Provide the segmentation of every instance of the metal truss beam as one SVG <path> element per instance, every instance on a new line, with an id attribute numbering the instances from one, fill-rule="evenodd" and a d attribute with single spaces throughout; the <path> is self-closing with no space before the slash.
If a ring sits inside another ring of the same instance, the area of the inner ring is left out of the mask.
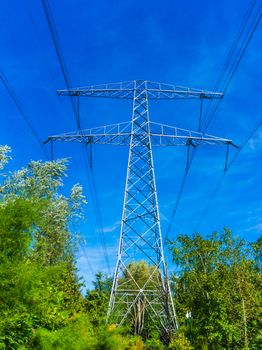
<path id="1" fill-rule="evenodd" d="M 201 144 L 207 144 L 211 145 L 216 144 L 229 144 L 233 145 L 232 140 L 211 135 L 175 127 L 153 122 L 148 122 L 149 127 L 147 133 L 151 138 L 151 142 L 152 146 L 188 146 L 186 145 L 198 146 Z M 82 130 L 78 132 L 67 133 L 58 135 L 49 136 L 48 141 L 53 141 L 78 142 L 87 144 L 91 142 L 94 144 L 108 144 L 120 146 L 130 146 L 130 142 L 132 134 L 132 122 L 124 122 L 116 124 L 107 125 L 90 129 Z M 139 137 L 144 138 L 144 131 L 136 131 L 137 136 L 135 142 L 140 142 Z"/>
<path id="2" fill-rule="evenodd" d="M 167 84 L 149 81 L 129 81 L 125 82 L 107 84 L 95 85 L 85 87 L 80 87 L 75 89 L 67 90 L 57 90 L 58 95 L 94 97 L 111 98 L 129 99 L 133 99 L 134 94 L 137 84 L 145 83 L 146 85 L 147 98 L 156 100 L 159 99 L 200 99 L 198 98 L 207 99 L 219 99 L 223 98 L 223 93 L 208 91 L 180 86 L 176 86 L 171 84 Z"/>

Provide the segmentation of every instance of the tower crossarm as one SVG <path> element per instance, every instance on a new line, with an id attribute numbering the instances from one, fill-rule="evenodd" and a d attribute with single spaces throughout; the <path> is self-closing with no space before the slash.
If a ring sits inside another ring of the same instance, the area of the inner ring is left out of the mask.
<path id="1" fill-rule="evenodd" d="M 130 141 L 131 129 L 131 122 L 121 122 L 123 123 L 112 124 L 83 130 L 61 134 L 57 135 L 49 136 L 46 142 L 54 141 L 75 142 L 83 143 L 88 144 L 92 143 L 93 144 L 108 144 L 125 146 L 129 146 Z"/>
<path id="2" fill-rule="evenodd" d="M 144 81 L 139 80 L 135 81 L 131 81 L 116 83 L 107 84 L 95 85 L 67 90 L 57 90 L 57 95 L 78 96 L 91 97 L 110 98 L 129 99 L 133 99 L 135 89 L 138 90 L 140 85 L 146 86 L 147 96 L 148 99 L 156 99 L 154 100 L 163 99 L 219 99 L 223 98 L 223 93 L 208 91 L 204 90 L 172 85 L 173 84 L 167 84 L 149 81 Z"/>
<path id="3" fill-rule="evenodd" d="M 201 144 L 230 144 L 235 146 L 230 139 L 220 137 L 212 135 L 180 128 L 154 122 L 150 122 L 150 130 L 151 142 L 153 146 L 185 146 L 187 145 L 198 146 Z"/>
<path id="4" fill-rule="evenodd" d="M 95 144 L 108 144 L 122 146 L 129 146 L 132 133 L 131 122 L 124 122 L 122 123 L 114 124 L 68 133 L 50 136 L 46 142 L 53 141 L 78 142 L 88 144 L 90 143 Z M 147 133 L 150 137 L 152 146 L 185 146 L 187 145 L 198 146 L 203 143 L 206 144 L 232 144 L 233 146 L 232 140 L 189 130 L 170 126 L 163 124 L 153 122 L 149 122 L 149 132 Z M 146 133 L 141 132 L 136 134 L 136 139 L 132 142 L 141 142 Z"/>

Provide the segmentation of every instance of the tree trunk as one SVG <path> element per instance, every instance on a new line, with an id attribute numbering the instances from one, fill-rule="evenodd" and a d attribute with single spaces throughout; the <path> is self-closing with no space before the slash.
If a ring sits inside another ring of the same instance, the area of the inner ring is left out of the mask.
<path id="1" fill-rule="evenodd" d="M 134 330 L 134 334 L 137 335 L 141 335 L 143 330 L 144 324 L 145 303 L 145 302 L 142 298 L 138 298 L 138 299 L 133 309 L 133 319 L 134 325 L 133 323 Z"/>

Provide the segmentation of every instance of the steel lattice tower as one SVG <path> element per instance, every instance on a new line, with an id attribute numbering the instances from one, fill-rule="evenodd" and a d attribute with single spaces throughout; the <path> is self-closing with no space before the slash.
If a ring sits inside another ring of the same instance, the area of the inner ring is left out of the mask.
<path id="1" fill-rule="evenodd" d="M 151 319 L 153 324 L 160 329 L 163 337 L 168 339 L 171 332 L 178 328 L 178 324 L 168 280 L 167 271 L 163 249 L 156 185 L 152 152 L 152 146 L 190 146 L 197 147 L 201 144 L 232 144 L 231 140 L 156 123 L 150 121 L 149 117 L 148 104 L 148 99 L 202 99 L 222 98 L 224 94 L 145 81 L 133 81 L 127 82 L 101 85 L 69 90 L 58 90 L 59 95 L 133 99 L 133 105 L 132 121 L 48 137 L 48 141 L 64 141 L 71 142 L 75 141 L 87 144 L 108 144 L 129 146 L 129 155 L 118 253 L 108 311 L 108 321 L 117 325 L 122 325 L 131 320 L 135 325 L 138 335 L 142 332 L 144 318 Z M 140 280 L 134 262 L 146 262 L 149 266 L 146 278 Z M 139 312 L 140 321 L 135 320 Z"/>
<path id="2" fill-rule="evenodd" d="M 130 314 L 135 312 L 131 309 L 147 308 L 150 314 L 158 317 L 161 325 L 167 331 L 171 328 L 178 327 L 173 303 L 167 278 L 162 241 L 154 170 L 150 132 L 148 101 L 147 82 L 135 82 L 134 90 L 133 109 L 130 144 L 126 183 L 118 256 L 109 306 L 108 315 L 114 322 L 121 325 Z M 153 266 L 146 280 L 139 284 L 131 268 L 134 261 L 145 261 Z M 136 331 L 141 332 L 141 325 L 138 323 Z M 134 288 L 129 288 L 130 283 Z M 125 279 L 121 278 L 124 273 Z"/>

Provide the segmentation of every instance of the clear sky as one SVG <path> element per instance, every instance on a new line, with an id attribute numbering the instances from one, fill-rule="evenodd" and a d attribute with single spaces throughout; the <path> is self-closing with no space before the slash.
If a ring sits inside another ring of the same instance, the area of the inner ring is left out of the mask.
<path id="1" fill-rule="evenodd" d="M 233 43 L 248 5 L 245 0 L 197 1 L 164 0 L 160 1 L 119 1 L 49 0 L 72 84 L 75 87 L 101 83 L 143 79 L 212 90 L 220 75 L 227 55 Z M 1 49 L 0 66 L 43 141 L 50 135 L 76 130 L 75 122 L 69 98 L 56 96 L 56 89 L 66 88 L 40 0 L 34 1 L 14 0 L 1 2 L 0 23 L 0 45 Z M 261 170 L 262 132 L 260 128 L 234 163 L 227 176 L 200 228 L 204 234 L 227 227 L 236 235 L 255 241 L 262 229 L 262 201 Z M 209 129 L 208 133 L 233 139 L 239 145 L 261 117 L 262 62 L 262 29 L 260 23 Z M 93 152 L 94 173 L 105 235 L 113 271 L 115 260 L 120 227 L 127 161 L 128 149 L 120 147 L 96 145 Z M 225 155 L 225 148 L 219 147 L 202 147 L 195 157 L 175 220 L 172 232 L 173 237 L 179 233 L 192 233 L 204 209 L 210 194 L 223 171 Z M 82 183 L 89 203 L 86 208 L 86 222 L 78 226 L 87 243 L 80 250 L 78 261 L 80 273 L 88 280 L 94 270 L 106 271 L 104 259 L 101 250 L 89 193 L 86 170 L 80 146 L 71 144 L 56 144 L 54 157 L 70 157 L 68 176 L 63 192 L 67 193 L 74 182 Z M 1 143 L 11 145 L 14 159 L 8 169 L 17 169 L 32 160 L 44 159 L 42 151 L 4 87 L 0 83 Z M 162 148 L 154 150 L 154 160 L 163 233 L 165 235 L 184 170 L 187 150 L 179 148 Z M 85 128 L 131 120 L 132 101 L 86 99 L 81 101 L 81 116 Z M 162 101 L 150 103 L 150 116 L 152 120 L 196 131 L 198 125 L 199 105 L 196 101 Z M 170 270 L 172 258 L 168 257 Z M 92 268 L 87 264 L 87 256 Z"/>

